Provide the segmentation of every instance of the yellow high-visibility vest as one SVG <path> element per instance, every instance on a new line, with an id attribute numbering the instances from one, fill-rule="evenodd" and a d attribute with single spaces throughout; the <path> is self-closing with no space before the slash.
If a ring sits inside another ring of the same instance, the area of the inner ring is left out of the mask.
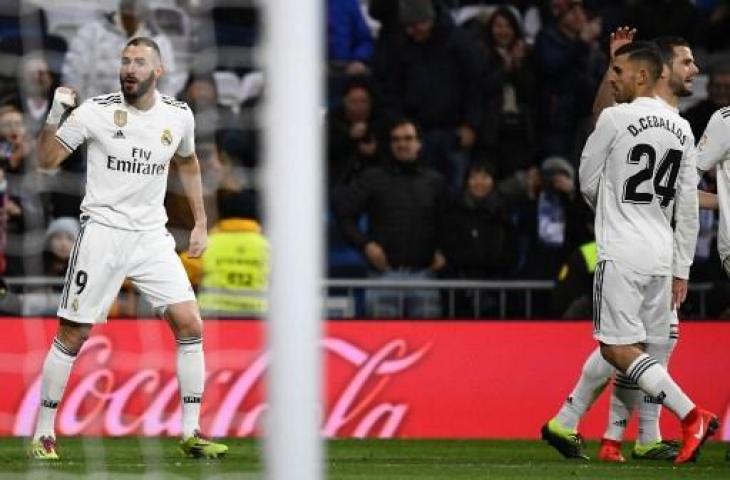
<path id="1" fill-rule="evenodd" d="M 249 315 L 258 315 L 264 313 L 267 308 L 266 298 L 268 285 L 269 265 L 269 245 L 267 239 L 261 234 L 259 225 L 254 221 L 242 219 L 227 219 L 219 222 L 217 229 L 209 236 L 208 247 L 203 256 L 202 267 L 202 277 L 199 290 L 198 300 L 202 311 Z"/>
<path id="2" fill-rule="evenodd" d="M 594 273 L 597 265 L 597 245 L 595 241 L 593 241 L 582 245 L 580 248 L 583 258 L 585 262 L 588 273 Z"/>

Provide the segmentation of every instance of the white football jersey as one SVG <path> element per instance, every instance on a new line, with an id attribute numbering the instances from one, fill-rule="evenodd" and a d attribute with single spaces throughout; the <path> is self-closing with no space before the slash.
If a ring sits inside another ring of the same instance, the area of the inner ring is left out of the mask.
<path id="1" fill-rule="evenodd" d="M 639 273 L 650 275 L 672 275 L 686 279 L 693 259 L 699 225 L 698 218 L 696 156 L 693 137 L 689 124 L 664 102 L 656 98 L 640 97 L 631 102 L 610 107 L 602 112 L 584 148 L 579 169 L 581 192 L 596 211 L 595 230 L 599 260 L 611 260 L 621 263 Z M 672 229 L 673 215 L 675 224 Z"/>
<path id="2" fill-rule="evenodd" d="M 101 224 L 128 230 L 149 230 L 162 227 L 166 224 L 167 218 L 163 203 L 165 195 L 170 161 L 175 154 L 185 157 L 194 154 L 194 117 L 189 107 L 185 103 L 156 92 L 155 104 L 145 112 L 127 104 L 120 92 L 95 97 L 87 100 L 72 112 L 56 133 L 56 139 L 71 152 L 87 140 L 87 172 L 86 191 L 81 207 L 82 212 Z"/>
<path id="3" fill-rule="evenodd" d="M 698 154 L 698 168 L 706 171 L 716 166 L 718 197 L 720 208 L 720 220 L 718 232 L 718 252 L 722 261 L 730 254 L 730 115 L 730 106 L 718 110 L 712 115 L 702 136 L 697 146 Z"/>

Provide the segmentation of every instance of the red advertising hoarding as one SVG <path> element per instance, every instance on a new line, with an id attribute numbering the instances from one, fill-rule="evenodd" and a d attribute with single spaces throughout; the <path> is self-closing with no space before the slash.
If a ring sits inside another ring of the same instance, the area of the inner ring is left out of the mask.
<path id="1" fill-rule="evenodd" d="M 594 347 L 590 322 L 461 322 L 447 321 L 413 322 L 340 321 L 327 323 L 322 345 L 326 369 L 322 427 L 327 437 L 476 438 L 537 438 L 540 426 L 556 412 L 577 378 L 584 359 Z M 78 358 L 58 414 L 57 430 L 60 435 L 179 435 L 180 410 L 175 373 L 175 346 L 167 325 L 157 319 L 115 320 L 96 328 Z M 211 436 L 245 436 L 259 434 L 266 408 L 263 385 L 267 362 L 261 322 L 208 320 L 205 329 L 207 380 L 202 416 L 202 429 Z M 30 436 L 33 428 L 39 396 L 39 372 L 55 330 L 56 320 L 2 318 L 3 331 L 0 350 L 3 394 L 0 398 L 0 435 Z M 697 402 L 718 413 L 723 421 L 721 438 L 730 439 L 730 323 L 685 322 L 671 366 L 674 377 Z M 588 437 L 599 438 L 605 429 L 607 394 L 587 416 L 580 429 Z M 676 419 L 667 413 L 662 420 L 666 438 L 679 437 Z"/>

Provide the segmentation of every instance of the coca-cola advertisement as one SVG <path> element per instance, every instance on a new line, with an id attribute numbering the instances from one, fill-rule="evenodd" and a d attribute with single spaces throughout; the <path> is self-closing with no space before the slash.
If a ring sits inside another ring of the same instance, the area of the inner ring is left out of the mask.
<path id="1" fill-rule="evenodd" d="M 541 424 L 554 415 L 576 381 L 585 358 L 595 347 L 589 322 L 510 321 L 455 322 L 446 320 L 425 322 L 383 321 L 347 321 L 327 322 L 321 346 L 324 374 L 321 417 L 323 434 L 328 437 L 473 438 L 537 438 Z M 176 436 L 180 434 L 180 404 L 175 373 L 175 342 L 166 324 L 156 319 L 112 319 L 105 325 L 96 327 L 77 359 L 56 419 L 58 435 L 119 436 L 123 435 Z M 204 338 L 207 376 L 201 427 L 210 436 L 260 436 L 267 409 L 264 380 L 269 359 L 265 347 L 265 323 L 252 321 L 206 320 Z M 2 318 L 4 335 L 0 338 L 3 394 L 0 398 L 0 436 L 31 436 L 39 403 L 40 369 L 56 329 L 56 320 L 32 318 Z M 730 323 L 690 322 L 683 324 L 679 343 L 669 368 L 680 385 L 701 405 L 718 413 L 723 422 L 719 437 L 730 441 L 730 384 L 724 381 L 730 368 Z M 605 429 L 608 394 L 603 397 L 580 426 L 586 437 L 599 438 Z M 666 438 L 679 437 L 677 422 L 670 413 L 661 417 Z"/>

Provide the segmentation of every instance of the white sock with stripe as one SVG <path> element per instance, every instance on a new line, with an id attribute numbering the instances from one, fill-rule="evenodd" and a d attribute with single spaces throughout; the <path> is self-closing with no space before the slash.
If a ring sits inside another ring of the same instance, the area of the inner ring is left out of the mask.
<path id="1" fill-rule="evenodd" d="M 651 396 L 656 398 L 658 402 L 662 402 L 668 408 L 681 420 L 696 406 L 674 381 L 664 367 L 655 359 L 646 353 L 640 355 L 631 363 L 626 372 L 626 376 L 633 381 L 638 384 L 643 391 Z"/>
<path id="2" fill-rule="evenodd" d="M 594 402 L 608 383 L 612 374 L 616 370 L 601 356 L 600 348 L 596 348 L 589 356 L 584 363 L 579 380 L 559 411 L 556 417 L 557 421 L 564 427 L 574 430 L 576 429 L 581 418 Z"/>
<path id="3" fill-rule="evenodd" d="M 72 369 L 77 353 L 68 349 L 58 338 L 55 338 L 45 359 L 42 370 L 40 408 L 33 440 L 37 441 L 43 436 L 55 437 L 55 420 L 59 403 L 62 397 Z"/>
<path id="4" fill-rule="evenodd" d="M 199 429 L 199 420 L 202 397 L 204 389 L 205 371 L 204 357 L 201 337 L 181 337 L 176 339 L 177 345 L 177 376 L 180 388 L 180 393 L 182 404 L 182 438 L 186 439 L 194 435 L 195 431 Z"/>
<path id="5" fill-rule="evenodd" d="M 606 430 L 603 437 L 615 441 L 622 441 L 624 436 L 625 430 L 632 414 L 637 409 L 640 399 L 644 394 L 637 385 L 622 373 L 617 372 L 614 383 L 614 389 L 611 396 L 609 412 L 609 422 Z"/>

